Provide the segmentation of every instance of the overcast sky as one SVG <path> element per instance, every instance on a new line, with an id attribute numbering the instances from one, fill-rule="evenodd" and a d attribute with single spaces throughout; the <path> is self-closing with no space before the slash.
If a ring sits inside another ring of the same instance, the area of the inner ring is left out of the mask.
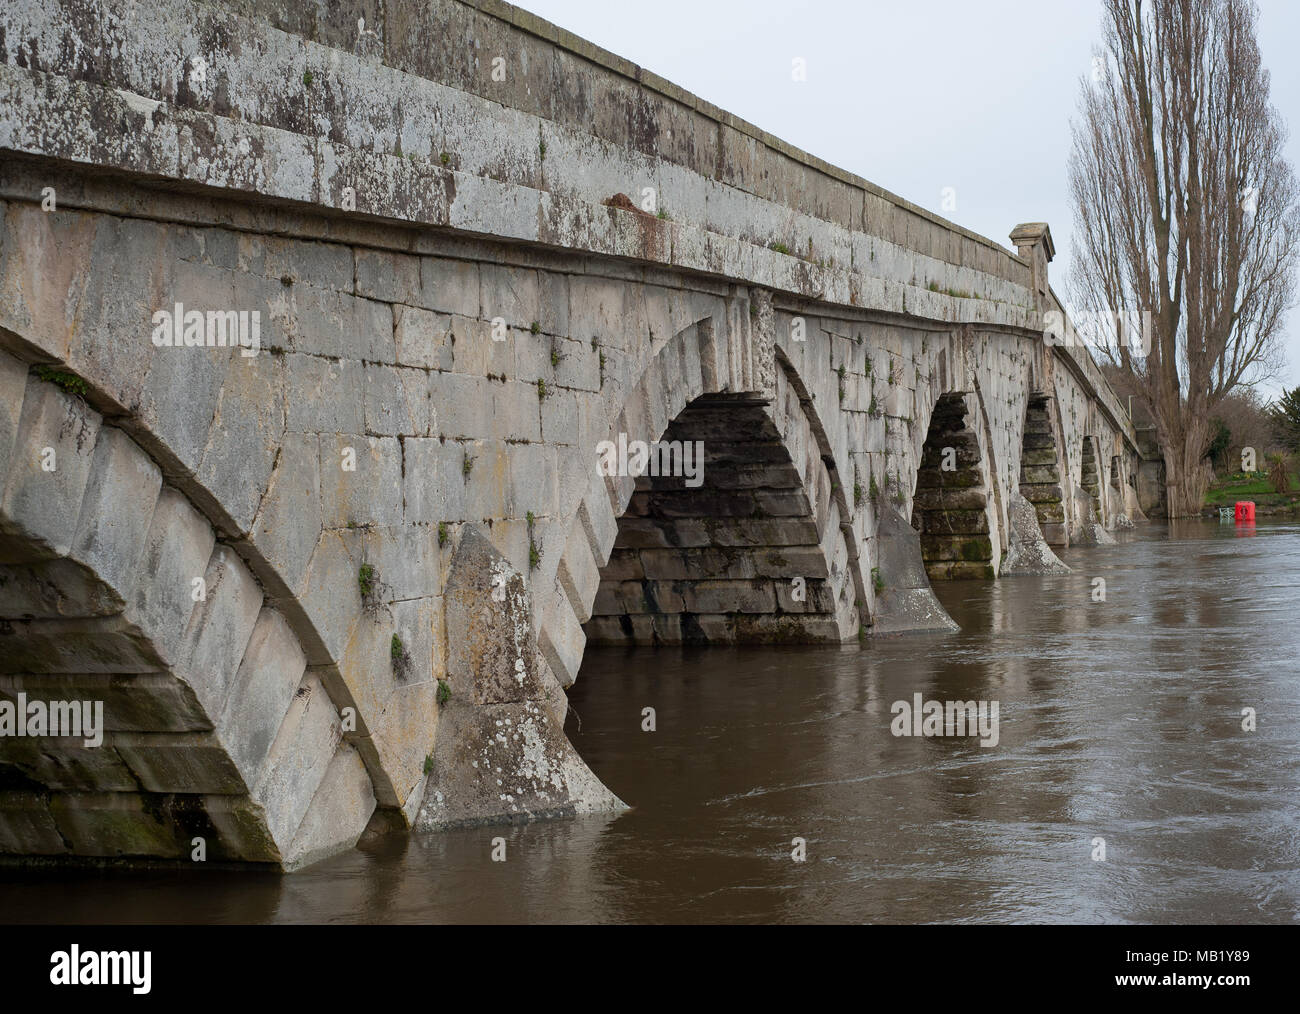
<path id="1" fill-rule="evenodd" d="M 660 75 L 797 146 L 1008 247 L 1011 228 L 1025 221 L 1048 221 L 1058 250 L 1050 275 L 1063 300 L 1072 229 L 1068 195 L 1069 120 L 1076 113 L 1080 76 L 1090 73 L 1093 45 L 1099 40 L 1100 6 L 1095 0 L 658 0 L 651 5 L 592 0 L 516 0 L 526 9 Z M 1300 1 L 1260 0 L 1260 43 L 1272 80 L 1272 98 L 1290 127 L 1289 158 L 1300 167 Z M 1264 391 L 1300 384 L 1300 312 L 1287 319 L 1287 373 Z M 792 59 L 806 60 L 807 82 L 791 81 Z M 956 209 L 943 209 L 944 188 L 955 190 Z"/>

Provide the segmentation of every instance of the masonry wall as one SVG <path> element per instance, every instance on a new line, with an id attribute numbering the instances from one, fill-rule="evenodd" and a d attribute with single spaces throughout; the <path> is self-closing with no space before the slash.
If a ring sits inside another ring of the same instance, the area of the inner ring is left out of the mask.
<path id="1" fill-rule="evenodd" d="M 50 2 L 7 10 L 0 82 L 11 106 L 6 147 L 339 210 L 350 187 L 359 217 L 423 224 L 681 265 L 852 305 L 902 310 L 905 289 L 913 312 L 937 317 L 1026 324 L 1028 270 L 1019 257 L 793 148 L 611 56 L 502 4 L 483 10 L 455 1 L 384 4 L 381 12 L 349 3 L 305 16 L 297 3 L 205 5 L 165 0 L 148 7 Z M 643 188 L 653 187 L 665 219 L 604 211 L 619 193 L 640 201 Z M 503 82 L 492 81 L 493 57 L 507 60 Z M 100 40 L 94 57 L 78 39 Z M 50 103 L 62 109 L 57 118 L 41 114 Z"/>
<path id="2" fill-rule="evenodd" d="M 942 394 L 963 394 L 980 451 L 995 569 L 1006 546 L 1008 498 L 1017 485 L 1025 397 L 1040 386 L 1056 396 L 1066 468 L 1076 485 L 1082 435 L 1096 435 L 1107 454 L 1131 454 L 1132 432 L 1091 362 L 1041 346 L 1046 269 L 793 148 L 610 55 L 504 4 L 414 0 L 334 4 L 43 1 L 0 11 L 0 347 L 25 369 L 51 365 L 78 379 L 89 408 L 133 441 L 246 569 L 263 600 L 283 618 L 335 712 L 355 711 L 357 727 L 340 733 L 373 782 L 372 805 L 408 825 L 421 805 L 438 728 L 440 681 L 448 677 L 445 593 L 451 558 L 466 527 L 477 526 L 524 581 L 541 659 L 537 681 L 559 717 L 580 664 L 593 602 L 636 482 L 594 473 L 596 443 L 620 431 L 656 440 L 692 396 L 749 393 L 761 399 L 798 475 L 814 529 L 830 587 L 826 626 L 842 638 L 871 625 L 878 504 L 889 501 L 908 515 L 931 413 Z M 150 341 L 155 311 L 176 306 L 260 312 L 262 353 L 252 358 L 205 348 L 159 349 Z"/>

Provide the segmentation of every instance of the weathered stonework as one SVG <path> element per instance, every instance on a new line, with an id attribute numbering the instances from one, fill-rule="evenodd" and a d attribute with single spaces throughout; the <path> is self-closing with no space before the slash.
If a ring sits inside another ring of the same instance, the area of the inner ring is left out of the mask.
<path id="1" fill-rule="evenodd" d="M 978 436 L 965 422 L 969 407 L 961 394 L 946 394 L 936 404 L 922 453 L 911 521 L 918 532 L 925 568 L 931 579 L 990 578 L 995 577 L 994 550 L 990 524 L 987 485 Z"/>
<path id="2" fill-rule="evenodd" d="M 426 765 L 430 775 L 416 825 L 430 829 L 619 809 L 624 805 L 605 789 L 578 756 L 563 733 L 564 698 L 540 654 L 533 631 L 531 598 L 523 578 L 473 525 L 462 532 L 445 593 L 447 624 L 459 634 L 449 647 L 445 699 L 440 706 L 437 741 Z"/>
<path id="3" fill-rule="evenodd" d="M 28 377 L 19 400 L 21 424 L 5 447 L 10 459 L 0 515 L 0 699 L 15 707 L 27 702 L 101 701 L 106 721 L 102 745 L 89 747 L 77 736 L 0 739 L 0 852 L 55 858 L 73 855 L 108 860 L 191 859 L 200 839 L 205 862 L 259 862 L 291 869 L 355 843 L 371 815 L 375 799 L 357 751 L 341 739 L 340 719 L 292 632 L 241 561 L 136 443 L 86 404 L 0 351 L 0 375 Z M 350 796 L 335 795 L 326 771 L 361 782 Z M 315 820 L 319 809 L 331 809 L 331 821 Z"/>
<path id="4" fill-rule="evenodd" d="M 1036 395 L 1030 399 L 1026 412 L 1021 461 L 1019 492 L 1034 508 L 1042 539 L 1049 545 L 1068 546 L 1068 539 L 1062 481 L 1059 465 L 1058 437 L 1054 430 L 1051 415 L 1051 398 L 1045 395 Z"/>
<path id="5" fill-rule="evenodd" d="M 1039 520 L 1038 505 L 1032 504 L 1018 492 L 1013 492 L 1010 497 L 1009 540 L 1008 551 L 1000 570 L 1001 576 L 1020 575 L 1067 574 L 1072 572 L 1052 551 L 1044 536 Z"/>
<path id="6" fill-rule="evenodd" d="M 876 531 L 878 543 L 878 563 L 873 572 L 873 583 L 876 593 L 872 632 L 878 636 L 898 633 L 951 632 L 959 629 L 935 596 L 930 584 L 921 546 L 921 537 L 902 515 L 892 507 L 882 504 Z"/>
<path id="7" fill-rule="evenodd" d="M 1060 308 L 1046 279 L 1052 240 L 1045 225 L 1017 227 L 1016 254 L 812 157 L 615 57 L 503 3 L 419 0 L 354 5 L 36 0 L 0 10 L 0 691 L 103 699 L 111 736 L 101 751 L 0 739 L 0 852 L 17 855 L 185 859 L 196 834 L 221 858 L 292 868 L 350 846 L 365 827 L 411 828 L 619 806 L 563 740 L 564 692 L 578 676 L 586 641 L 848 641 L 862 633 L 952 629 L 923 576 L 996 576 L 1021 535 L 1020 485 L 1060 487 L 1048 537 L 1136 515 L 1137 435 L 1085 350 L 1044 344 L 1043 313 Z M 152 344 L 153 314 L 175 306 L 260 313 L 260 352 Z M 602 441 L 702 441 L 704 483 L 598 471 Z M 517 54 L 504 82 L 491 79 L 485 52 Z M 663 218 L 627 200 L 651 188 Z M 1086 436 L 1098 482 L 1083 494 Z M 935 473 L 946 446 L 957 453 L 956 473 Z M 491 598 L 493 572 L 505 577 L 506 603 Z M 44 448 L 57 450 L 59 469 L 40 469 Z"/>

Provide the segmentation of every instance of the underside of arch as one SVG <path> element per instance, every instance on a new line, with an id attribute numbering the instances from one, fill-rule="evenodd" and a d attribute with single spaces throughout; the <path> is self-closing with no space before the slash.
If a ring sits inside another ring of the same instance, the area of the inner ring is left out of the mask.
<path id="1" fill-rule="evenodd" d="M 931 580 L 995 577 L 994 556 L 987 508 L 989 493 L 977 434 L 968 416 L 969 410 L 965 395 L 953 391 L 938 398 L 921 455 L 911 523 L 919 534 L 925 568 Z"/>
<path id="2" fill-rule="evenodd" d="M 0 729 L 0 855 L 83 861 L 240 862 L 292 869 L 353 845 L 376 807 L 370 779 L 356 749 L 344 739 L 341 715 L 283 616 L 271 606 L 243 561 L 135 442 L 75 394 L 0 352 L 0 384 L 4 389 L 0 439 Z"/>
<path id="3" fill-rule="evenodd" d="M 1060 457 L 1050 415 L 1051 395 L 1036 392 L 1029 398 L 1025 416 L 1021 455 L 1020 491 L 1026 500 L 1033 505 L 1044 541 L 1050 546 L 1068 546 L 1068 528 L 1066 523 L 1063 488 L 1060 470 Z"/>
<path id="4" fill-rule="evenodd" d="M 610 560 L 603 569 L 591 619 L 584 626 L 590 643 L 640 643 L 839 642 L 855 633 L 854 597 L 836 508 L 830 498 L 825 466 L 817 456 L 811 477 L 802 476 L 779 429 L 769 400 L 755 394 L 710 394 L 694 399 L 670 424 L 658 443 L 672 453 L 698 454 L 699 475 L 641 475 L 622 518 Z"/>
<path id="5" fill-rule="evenodd" d="M 1088 496 L 1095 514 L 1095 519 L 1099 522 L 1103 521 L 1103 512 L 1101 494 L 1101 482 L 1096 439 L 1090 435 L 1083 438 L 1081 457 L 1081 486 Z"/>

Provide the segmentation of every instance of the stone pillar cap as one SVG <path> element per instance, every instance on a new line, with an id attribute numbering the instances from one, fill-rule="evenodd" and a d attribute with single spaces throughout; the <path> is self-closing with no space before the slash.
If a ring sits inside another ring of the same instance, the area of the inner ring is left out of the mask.
<path id="1" fill-rule="evenodd" d="M 1016 226 L 1012 231 L 1009 238 L 1019 248 L 1032 246 L 1042 241 L 1047 262 L 1051 262 L 1054 257 L 1055 250 L 1048 223 L 1039 222 L 1037 223 L 1023 223 Z"/>

